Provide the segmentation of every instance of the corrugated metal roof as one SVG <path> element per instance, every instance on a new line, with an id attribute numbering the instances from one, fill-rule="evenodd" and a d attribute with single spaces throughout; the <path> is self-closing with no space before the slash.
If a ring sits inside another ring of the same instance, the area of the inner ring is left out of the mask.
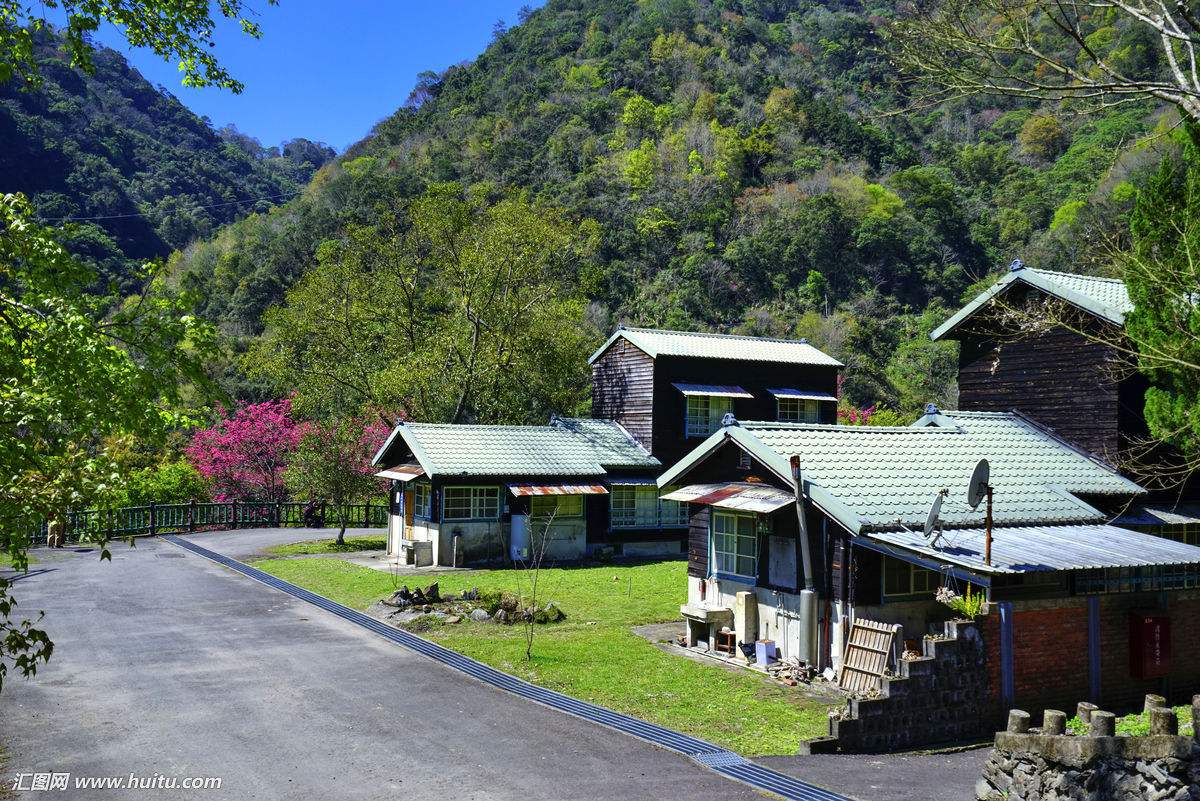
<path id="1" fill-rule="evenodd" d="M 842 367 L 842 363 L 802 340 L 788 340 L 734 335 L 639 328 L 620 328 L 589 358 L 589 363 L 595 362 L 618 338 L 625 338 L 653 358 L 660 356 L 675 356 Z"/>
<path id="2" fill-rule="evenodd" d="M 662 499 L 711 505 L 715 507 L 751 512 L 770 513 L 795 502 L 795 498 L 793 494 L 768 485 L 739 482 L 690 485 L 661 496 Z"/>
<path id="3" fill-rule="evenodd" d="M 1022 267 L 1005 274 L 991 287 L 979 295 L 931 333 L 931 338 L 937 340 L 947 335 L 1015 282 L 1021 282 L 1041 290 L 1062 300 L 1117 325 L 1123 325 L 1124 317 L 1133 307 L 1124 282 L 1118 279 L 1103 278 Z"/>
<path id="4" fill-rule="evenodd" d="M 984 563 L 985 530 L 981 528 L 945 530 L 934 548 L 919 531 L 903 531 L 871 532 L 864 535 L 867 539 L 898 547 L 944 563 L 960 566 L 975 572 L 995 574 L 1124 567 L 1189 564 L 1200 564 L 1200 547 L 1190 545 L 1110 525 L 1066 525 L 1062 526 L 1029 526 L 997 528 L 993 530 L 992 565 Z"/>
<path id="5" fill-rule="evenodd" d="M 534 496 L 567 495 L 597 495 L 608 494 L 608 490 L 603 485 L 593 484 L 544 484 L 540 485 L 528 484 L 509 484 L 508 488 L 515 497 Z"/>
<path id="6" fill-rule="evenodd" d="M 679 383 L 672 383 L 673 387 L 679 390 L 685 395 L 697 395 L 742 398 L 753 398 L 753 394 L 738 386 Z"/>
<path id="7" fill-rule="evenodd" d="M 598 477 L 606 474 L 606 468 L 657 468 L 662 464 L 643 449 L 617 423 L 601 420 L 559 419 L 546 426 L 508 426 L 406 423 L 398 425 L 376 455 L 373 463 L 378 464 L 394 452 L 402 440 L 428 476 L 535 476 Z"/>
<path id="8" fill-rule="evenodd" d="M 1118 525 L 1193 525 L 1200 524 L 1200 505 L 1192 504 L 1181 504 L 1172 508 L 1164 507 L 1136 507 L 1129 510 L 1114 521 Z"/>
<path id="9" fill-rule="evenodd" d="M 783 397 L 822 401 L 837 401 L 837 397 L 831 393 L 790 388 L 776 388 L 766 390 L 777 398 Z"/>
<path id="10" fill-rule="evenodd" d="M 940 516 L 945 525 L 965 527 L 983 525 L 984 509 L 971 510 L 966 503 L 967 482 L 978 459 L 988 458 L 995 492 L 994 515 L 998 525 L 1101 522 L 1106 516 L 1079 498 L 1078 494 L 1132 496 L 1145 490 L 1020 416 L 1012 413 L 946 412 L 942 416 L 953 421 L 953 426 L 903 427 L 848 426 L 767 422 L 745 422 L 721 429 L 659 478 L 660 487 L 674 483 L 729 438 L 784 480 L 790 480 L 789 456 L 799 453 L 806 496 L 851 531 L 923 526 L 933 497 L 943 488 L 950 490 Z"/>
<path id="11" fill-rule="evenodd" d="M 410 481 L 425 475 L 425 470 L 418 465 L 407 464 L 409 465 L 400 465 L 377 472 L 375 476 L 383 478 L 397 480 L 405 482 Z"/>

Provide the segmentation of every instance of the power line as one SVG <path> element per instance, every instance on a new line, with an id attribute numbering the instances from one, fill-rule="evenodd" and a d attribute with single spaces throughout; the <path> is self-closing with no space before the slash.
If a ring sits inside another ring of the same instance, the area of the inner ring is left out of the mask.
<path id="1" fill-rule="evenodd" d="M 266 200 L 273 200 L 291 196 L 296 196 L 303 190 L 293 190 L 295 191 L 280 194 L 214 204 L 194 206 L 183 210 L 196 211 L 250 203 Z M 139 217 L 148 217 L 148 213 L 140 212 L 112 215 L 104 215 L 88 217 L 76 217 L 42 218 L 44 222 L 50 223 L 95 221 Z"/>

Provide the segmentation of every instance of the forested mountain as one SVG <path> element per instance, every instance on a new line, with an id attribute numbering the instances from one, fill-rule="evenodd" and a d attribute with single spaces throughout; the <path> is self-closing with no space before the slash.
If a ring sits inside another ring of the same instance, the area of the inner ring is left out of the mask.
<path id="1" fill-rule="evenodd" d="M 599 253 L 583 285 L 596 335 L 620 321 L 649 325 L 808 337 L 849 363 L 846 393 L 852 402 L 911 408 L 927 400 L 949 402 L 953 391 L 953 345 L 931 345 L 925 335 L 972 286 L 1015 258 L 1051 269 L 1103 271 L 1107 259 L 1099 243 L 1123 230 L 1133 194 L 1130 182 L 1155 161 L 1162 140 L 1144 137 L 1170 121 L 1163 110 L 1129 103 L 1099 115 L 1076 114 L 1067 106 L 983 97 L 924 105 L 913 101 L 886 55 L 884 37 L 895 3 L 785 0 L 551 0 L 469 63 L 422 75 L 412 98 L 334 165 L 321 170 L 300 198 L 230 226 L 175 258 L 174 276 L 206 293 L 206 313 L 237 338 L 258 335 L 263 314 L 314 262 L 319 243 L 343 237 L 350 226 L 372 226 L 438 182 L 459 182 L 493 198 L 515 189 L 599 226 Z M 1148 59 L 1146 45 L 1116 24 L 1105 29 L 1103 47 Z"/>
<path id="2" fill-rule="evenodd" d="M 36 49 L 44 82 L 36 91 L 23 91 L 18 82 L 0 83 L 0 191 L 26 193 L 45 221 L 80 220 L 70 240 L 71 249 L 97 267 L 101 276 L 131 289 L 130 270 L 141 261 L 163 257 L 199 238 L 210 237 L 221 226 L 291 198 L 335 152 L 329 147 L 300 139 L 269 149 L 232 128 L 216 131 L 165 90 L 152 86 L 116 52 L 102 47 L 94 54 L 95 72 L 89 76 L 71 68 L 53 35 L 40 36 Z"/>

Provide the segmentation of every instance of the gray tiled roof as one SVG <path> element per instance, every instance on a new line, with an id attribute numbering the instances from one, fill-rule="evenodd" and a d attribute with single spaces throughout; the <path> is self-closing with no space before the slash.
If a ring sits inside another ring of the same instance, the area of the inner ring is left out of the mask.
<path id="1" fill-rule="evenodd" d="M 648 454 L 616 423 L 598 420 L 563 420 L 547 426 L 510 426 L 406 423 L 398 426 L 374 458 L 375 465 L 395 458 L 394 453 L 403 441 L 430 477 L 463 476 L 505 476 L 598 477 L 606 474 L 606 467 L 657 467 L 661 464 Z"/>
<path id="2" fill-rule="evenodd" d="M 840 367 L 842 363 L 802 340 L 788 340 L 746 336 L 639 328 L 619 328 L 588 360 L 592 363 L 619 338 L 625 338 L 653 358 L 660 356 L 675 356 Z"/>
<path id="3" fill-rule="evenodd" d="M 1058 439 L 1021 416 L 1011 413 L 945 412 L 935 418 L 924 418 L 912 427 L 885 427 L 745 422 L 722 429 L 659 479 L 660 486 L 678 482 L 687 469 L 730 437 L 781 477 L 789 477 L 788 456 L 799 453 L 806 492 L 811 500 L 854 533 L 874 529 L 923 526 L 932 500 L 940 489 L 950 490 L 940 517 L 945 526 L 981 526 L 984 520 L 984 509 L 970 510 L 964 497 L 973 467 L 980 458 L 989 459 L 995 495 L 994 513 L 996 525 L 1012 525 L 1104 521 L 1104 515 L 1075 496 L 1081 494 L 1131 496 L 1144 491 L 1103 464 Z M 949 421 L 949 425 L 928 425 L 933 420 Z"/>
<path id="4" fill-rule="evenodd" d="M 931 333 L 933 339 L 942 339 L 1015 282 L 1025 283 L 1117 325 L 1122 325 L 1126 314 L 1134 308 L 1124 282 L 1120 280 L 1050 271 L 1022 266 L 1007 273 Z"/>

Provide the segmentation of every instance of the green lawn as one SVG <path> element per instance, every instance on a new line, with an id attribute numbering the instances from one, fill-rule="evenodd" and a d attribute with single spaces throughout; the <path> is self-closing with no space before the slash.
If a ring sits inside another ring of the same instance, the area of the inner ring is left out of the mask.
<path id="1" fill-rule="evenodd" d="M 268 547 L 267 552 L 281 556 L 287 556 L 355 552 L 386 549 L 386 537 L 360 537 L 358 538 L 346 538 L 342 545 L 336 545 L 336 539 L 313 540 Z"/>
<path id="2" fill-rule="evenodd" d="M 10 568 L 13 564 L 11 556 L 8 552 L 0 552 L 0 568 Z M 27 554 L 27 561 L 30 566 L 36 563 L 37 560 L 31 555 Z"/>
<path id="3" fill-rule="evenodd" d="M 555 600 L 569 616 L 565 622 L 537 627 L 533 661 L 525 660 L 523 627 L 471 622 L 436 627 L 422 635 L 496 667 L 547 687 L 688 733 L 748 755 L 794 754 L 801 739 L 827 733 L 827 706 L 755 674 L 734 672 L 662 651 L 629 629 L 635 625 L 676 620 L 686 593 L 684 562 L 667 562 L 634 566 L 543 569 L 539 580 L 538 605 Z M 402 577 L 332 559 L 275 559 L 258 562 L 254 566 L 351 607 L 362 609 L 407 582 L 411 586 L 438 581 L 443 595 L 474 587 L 486 590 L 528 591 L 528 572 L 515 570 L 477 571 Z"/>

